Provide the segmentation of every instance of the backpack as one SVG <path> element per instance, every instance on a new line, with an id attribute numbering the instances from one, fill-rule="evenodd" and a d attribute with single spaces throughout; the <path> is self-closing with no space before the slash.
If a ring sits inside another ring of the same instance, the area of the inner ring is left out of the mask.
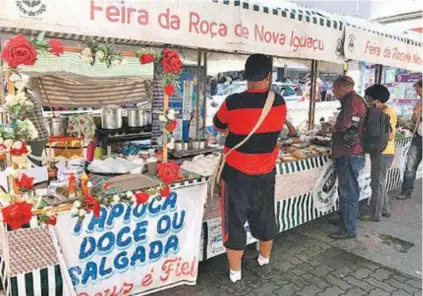
<path id="1" fill-rule="evenodd" d="M 364 152 L 370 154 L 381 154 L 386 148 L 388 144 L 391 131 L 390 120 L 390 116 L 377 108 L 373 107 L 368 107 L 367 112 L 364 123 L 364 130 L 362 138 L 362 144 Z"/>

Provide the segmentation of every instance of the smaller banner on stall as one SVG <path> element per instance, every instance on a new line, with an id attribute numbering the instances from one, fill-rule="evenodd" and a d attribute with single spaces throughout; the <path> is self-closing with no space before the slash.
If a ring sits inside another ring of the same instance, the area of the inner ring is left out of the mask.
<path id="1" fill-rule="evenodd" d="M 344 52 L 346 58 L 371 63 L 385 65 L 419 72 L 423 66 L 422 53 L 423 48 L 416 46 L 381 35 L 379 35 L 355 28 L 347 26 L 345 32 Z"/>
<path id="2" fill-rule="evenodd" d="M 338 197 L 337 186 L 337 176 L 335 168 L 335 164 L 331 159 L 322 167 L 321 174 L 317 182 L 313 191 L 313 202 L 315 209 L 321 212 L 327 212 L 331 210 L 336 203 Z"/>
<path id="3" fill-rule="evenodd" d="M 55 233 L 64 259 L 61 265 L 63 271 L 67 270 L 74 287 L 78 296 L 133 295 L 145 295 L 184 284 L 195 285 L 197 278 L 199 257 L 201 225 L 204 206 L 207 195 L 207 184 L 200 184 L 174 190 L 168 198 L 157 197 L 151 198 L 148 203 L 131 207 L 125 204 L 117 204 L 109 209 L 102 207 L 100 217 L 95 217 L 90 214 L 81 222 L 78 217 L 71 214 L 59 215 L 55 229 Z"/>

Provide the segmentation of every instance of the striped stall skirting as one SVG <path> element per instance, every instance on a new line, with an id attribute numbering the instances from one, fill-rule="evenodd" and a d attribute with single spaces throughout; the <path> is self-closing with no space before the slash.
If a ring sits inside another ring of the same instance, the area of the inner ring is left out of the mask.
<path id="1" fill-rule="evenodd" d="M 2 282 L 4 289 L 5 296 L 42 296 L 63 295 L 62 276 L 60 266 L 56 265 L 57 266 L 52 266 L 42 269 L 33 271 L 29 273 L 18 275 L 10 278 L 9 282 L 7 277 L 2 277 Z"/>
<path id="2" fill-rule="evenodd" d="M 295 198 L 285 199 L 277 202 L 275 211 L 276 215 L 277 228 L 279 232 L 283 232 L 305 223 L 316 219 L 324 216 L 337 210 L 339 205 L 336 205 L 327 212 L 321 212 L 316 209 L 313 204 L 313 197 L 312 192 Z"/>

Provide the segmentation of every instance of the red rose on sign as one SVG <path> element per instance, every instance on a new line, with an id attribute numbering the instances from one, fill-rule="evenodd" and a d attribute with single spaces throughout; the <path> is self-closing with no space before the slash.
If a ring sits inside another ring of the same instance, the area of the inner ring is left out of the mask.
<path id="1" fill-rule="evenodd" d="M 87 194 L 86 196 L 85 194 L 86 210 L 89 211 L 93 211 L 94 216 L 96 217 L 100 217 L 100 211 L 101 209 L 99 201 L 96 199 L 91 195 Z"/>
<path id="2" fill-rule="evenodd" d="M 138 204 L 142 204 L 147 203 L 149 199 L 149 195 L 147 193 L 143 192 L 138 192 L 140 193 L 135 193 L 136 203 Z"/>
<path id="3" fill-rule="evenodd" d="M 166 186 L 160 189 L 160 193 L 162 197 L 169 197 L 169 196 L 171 192 L 170 187 L 168 186 Z"/>
<path id="4" fill-rule="evenodd" d="M 17 183 L 20 188 L 24 190 L 28 190 L 32 188 L 33 186 L 34 178 L 32 177 L 28 177 L 26 174 L 22 174 L 20 179 L 17 182 Z"/>
<path id="5" fill-rule="evenodd" d="M 177 122 L 176 120 L 172 120 L 166 127 L 166 128 L 169 132 L 173 132 L 176 128 L 177 126 Z"/>
<path id="6" fill-rule="evenodd" d="M 174 94 L 175 92 L 175 86 L 172 84 L 167 84 L 164 88 L 164 90 L 165 94 L 169 96 Z"/>
<path id="7" fill-rule="evenodd" d="M 178 179 L 179 172 L 180 168 L 178 164 L 174 163 L 162 163 L 158 164 L 158 175 L 165 184 L 170 184 Z"/>
<path id="8" fill-rule="evenodd" d="M 45 222 L 46 224 L 54 226 L 55 224 L 56 226 L 57 220 L 57 216 L 55 213 L 54 215 L 48 216 Z"/>
<path id="9" fill-rule="evenodd" d="M 14 38 L 10 39 L 6 44 L 1 54 L 1 58 L 6 61 L 10 68 L 16 68 L 21 65 L 25 65 L 29 66 L 34 65 L 37 59 L 37 52 L 33 45 L 21 34 L 19 34 Z"/>
<path id="10" fill-rule="evenodd" d="M 180 72 L 183 65 L 183 64 L 177 52 L 173 50 L 167 49 L 165 49 L 163 53 L 162 64 L 163 71 L 166 73 L 172 73 L 176 74 Z"/>
<path id="11" fill-rule="evenodd" d="M 139 59 L 141 64 L 148 64 L 154 62 L 155 59 L 153 54 L 148 53 L 146 54 L 141 55 Z"/>
<path id="12" fill-rule="evenodd" d="M 59 40 L 51 39 L 53 40 L 49 40 L 50 49 L 49 50 L 50 53 L 59 57 L 64 53 L 64 47 L 63 43 Z"/>
<path id="13" fill-rule="evenodd" d="M 32 205 L 24 201 L 25 202 L 18 202 L 6 207 L 2 209 L 3 219 L 3 221 L 9 225 L 12 229 L 16 230 L 20 228 L 24 225 L 30 222 L 32 215 Z"/>

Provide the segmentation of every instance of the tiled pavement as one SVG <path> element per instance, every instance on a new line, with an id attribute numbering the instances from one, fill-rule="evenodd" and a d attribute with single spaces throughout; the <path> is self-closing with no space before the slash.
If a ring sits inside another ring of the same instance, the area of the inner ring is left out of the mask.
<path id="1" fill-rule="evenodd" d="M 272 261 L 275 271 L 272 281 L 266 283 L 244 270 L 244 279 L 250 282 L 253 290 L 250 294 L 259 296 L 272 295 L 288 296 L 292 295 L 305 296 L 321 295 L 326 296 L 337 296 L 346 295 L 350 296 L 361 295 L 379 296 L 422 295 L 421 280 L 401 273 L 320 241 L 299 234 L 295 230 L 279 236 L 275 243 Z M 191 295 L 216 295 L 221 296 L 230 294 L 224 290 L 217 288 L 213 281 L 221 279 L 222 274 L 227 270 L 225 256 L 220 256 L 204 262 L 200 264 L 198 284 L 194 287 L 182 287 L 155 294 L 155 296 L 174 295 L 186 296 Z M 251 257 L 257 253 L 250 247 L 247 251 L 246 256 Z"/>
<path id="2" fill-rule="evenodd" d="M 271 261 L 276 273 L 270 282 L 264 282 L 247 271 L 243 271 L 244 279 L 250 283 L 252 291 L 249 295 L 265 296 L 270 295 L 288 296 L 292 295 L 311 296 L 317 295 L 326 296 L 353 296 L 357 295 L 382 296 L 395 296 L 422 295 L 421 269 L 422 231 L 421 223 L 422 211 L 422 192 L 420 189 L 411 200 L 393 202 L 393 218 L 385 219 L 380 223 L 360 222 L 359 236 L 356 240 L 336 241 L 327 238 L 327 234 L 330 228 L 325 220 L 318 220 L 279 235 L 275 242 Z M 195 287 L 185 286 L 154 294 L 154 296 L 192 296 L 196 295 L 207 296 L 218 296 L 231 295 L 226 291 L 215 286 L 214 281 L 222 281 L 223 274 L 227 273 L 227 265 L 225 256 L 219 256 L 200 263 L 198 283 Z M 398 251 L 398 245 L 387 244 L 380 238 L 380 234 L 387 234 L 414 244 L 410 249 Z M 246 257 L 254 257 L 257 253 L 251 245 L 246 252 Z M 421 190 L 422 184 L 420 179 L 418 186 Z"/>

